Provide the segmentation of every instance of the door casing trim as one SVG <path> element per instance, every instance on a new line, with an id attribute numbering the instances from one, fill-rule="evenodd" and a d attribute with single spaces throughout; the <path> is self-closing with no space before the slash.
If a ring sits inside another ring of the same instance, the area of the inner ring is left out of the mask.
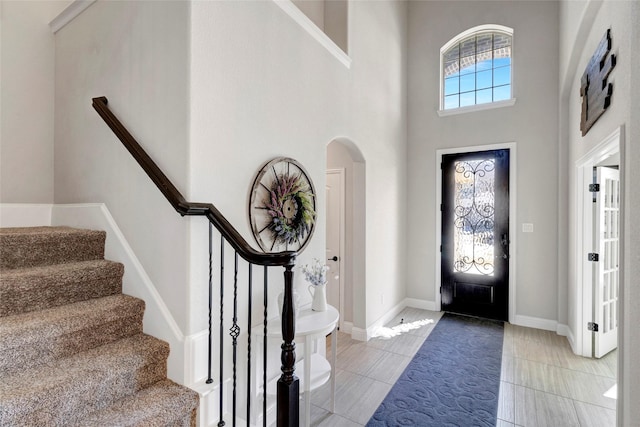
<path id="1" fill-rule="evenodd" d="M 586 253 L 591 251 L 593 238 L 593 223 L 592 200 L 584 189 L 593 179 L 593 167 L 608 157 L 620 152 L 622 141 L 623 127 L 619 126 L 592 149 L 575 162 L 575 184 L 573 189 L 575 200 L 575 217 L 574 242 L 576 286 L 576 325 L 578 329 L 574 334 L 575 342 L 573 348 L 574 353 L 586 357 L 593 357 L 593 351 L 592 332 L 586 330 L 587 321 L 592 321 L 593 303 L 593 279 L 592 264 L 586 260 Z M 620 313 L 618 313 L 620 326 Z M 621 172 L 621 182 L 623 177 Z"/>
<path id="2" fill-rule="evenodd" d="M 436 150 L 435 167 L 436 178 L 435 229 L 435 278 L 434 282 L 435 300 L 435 307 L 437 311 L 441 311 L 441 297 L 440 293 L 441 275 L 441 234 L 442 220 L 440 208 L 442 201 L 442 175 L 441 164 L 443 155 L 505 149 L 510 150 L 509 178 L 509 223 L 510 245 L 509 273 L 508 284 L 509 294 L 508 321 L 513 324 L 516 314 L 516 252 L 516 240 L 517 236 L 516 223 L 516 203 L 517 187 L 516 183 L 517 159 L 517 146 L 516 142 L 503 143 L 475 146 L 461 147 Z"/>

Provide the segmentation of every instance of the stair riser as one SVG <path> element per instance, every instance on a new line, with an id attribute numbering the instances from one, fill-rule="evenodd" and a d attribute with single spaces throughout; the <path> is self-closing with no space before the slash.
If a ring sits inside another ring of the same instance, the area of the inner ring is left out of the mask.
<path id="1" fill-rule="evenodd" d="M 104 246 L 106 235 L 103 231 L 82 230 L 82 231 L 46 233 L 36 234 L 32 233 L 22 234 L 0 234 L 0 270 L 30 267 L 78 261 L 104 259 Z"/>
<path id="2" fill-rule="evenodd" d="M 194 408 L 186 415 L 182 418 L 171 423 L 166 424 L 167 427 L 196 427 L 197 423 L 197 408 Z M 159 425 L 156 419 L 153 419 L 148 422 L 142 422 L 141 425 Z M 101 426 L 99 427 L 104 427 L 104 424 Z"/>
<path id="3" fill-rule="evenodd" d="M 0 376 L 9 375 L 26 370 L 87 350 L 124 338 L 142 333 L 142 327 L 143 312 L 134 313 L 126 317 L 124 316 L 115 320 L 98 324 L 93 324 L 84 329 L 51 338 L 44 338 L 39 341 L 27 338 L 23 339 L 12 337 L 14 342 L 24 342 L 20 347 L 8 348 L 5 344 L 0 351 Z"/>
<path id="4" fill-rule="evenodd" d="M 58 384 L 43 391 L 48 397 L 24 401 L 16 401 L 9 399 L 6 405 L 0 408 L 0 420 L 3 426 L 38 426 L 65 427 L 81 419 L 94 411 L 102 409 L 122 398 L 135 393 L 166 377 L 166 360 L 145 366 L 133 372 L 117 375 L 96 370 L 94 374 L 105 374 L 99 381 L 95 381 L 96 377 L 87 372 L 87 379 L 78 378 L 71 384 Z"/>
<path id="5" fill-rule="evenodd" d="M 184 418 L 171 425 L 171 427 L 196 427 L 197 415 L 197 409 L 193 409 L 189 415 L 184 417 Z"/>
<path id="6" fill-rule="evenodd" d="M 0 276 L 0 317 L 45 309 L 101 297 L 122 293 L 122 287 L 123 265 L 116 263 L 108 263 L 98 269 L 94 269 L 90 274 L 83 270 L 71 274 L 64 272 L 45 274 L 39 271 L 32 274 L 13 275 L 9 272 Z"/>
<path id="7" fill-rule="evenodd" d="M 142 419 L 136 419 L 136 423 L 130 425 L 151 426 L 178 427 L 196 427 L 198 419 L 198 399 L 196 394 L 195 402 L 193 409 L 185 414 L 183 409 L 182 418 L 172 422 L 166 419 L 166 413 L 159 414 L 157 413 L 152 413 L 149 417 Z M 93 420 L 95 419 L 83 419 L 72 427 L 104 427 L 107 425 L 124 425 L 116 423 L 112 418 L 107 421 L 103 419 Z M 188 393 L 189 392 L 183 389 L 183 393 Z"/>
<path id="8" fill-rule="evenodd" d="M 189 390 L 169 380 L 162 380 L 134 395 L 120 400 L 113 405 L 102 410 L 91 414 L 70 427 L 138 426 L 147 426 L 186 427 L 195 426 L 195 417 L 199 401 L 199 395 L 195 391 Z"/>

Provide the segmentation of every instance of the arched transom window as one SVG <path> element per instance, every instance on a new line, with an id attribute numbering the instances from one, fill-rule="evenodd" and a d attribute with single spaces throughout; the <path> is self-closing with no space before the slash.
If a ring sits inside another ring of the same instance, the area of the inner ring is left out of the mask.
<path id="1" fill-rule="evenodd" d="M 447 43 L 441 50 L 441 110 L 448 110 L 477 105 L 505 101 L 512 99 L 512 52 L 513 30 L 507 27 L 495 25 L 485 25 L 476 27 L 462 33 Z"/>

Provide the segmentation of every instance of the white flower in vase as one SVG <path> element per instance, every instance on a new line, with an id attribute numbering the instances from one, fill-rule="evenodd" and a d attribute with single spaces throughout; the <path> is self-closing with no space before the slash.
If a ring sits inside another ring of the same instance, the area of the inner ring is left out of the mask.
<path id="1" fill-rule="evenodd" d="M 311 265 L 305 265 L 301 266 L 301 270 L 305 278 L 311 285 L 309 285 L 309 292 L 312 297 L 312 311 L 327 311 L 326 294 L 326 273 L 329 267 L 322 263 L 315 257 Z"/>

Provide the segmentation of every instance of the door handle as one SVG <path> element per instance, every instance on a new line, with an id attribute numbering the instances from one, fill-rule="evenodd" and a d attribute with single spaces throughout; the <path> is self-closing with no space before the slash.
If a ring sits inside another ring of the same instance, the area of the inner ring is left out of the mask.
<path id="1" fill-rule="evenodd" d="M 506 260 L 509 259 L 509 247 L 510 241 L 507 233 L 503 233 L 501 237 L 501 243 L 503 247 L 504 251 L 502 258 Z"/>
<path id="2" fill-rule="evenodd" d="M 330 261 L 338 261 L 339 258 L 336 256 L 332 256 L 334 257 L 327 259 Z"/>

